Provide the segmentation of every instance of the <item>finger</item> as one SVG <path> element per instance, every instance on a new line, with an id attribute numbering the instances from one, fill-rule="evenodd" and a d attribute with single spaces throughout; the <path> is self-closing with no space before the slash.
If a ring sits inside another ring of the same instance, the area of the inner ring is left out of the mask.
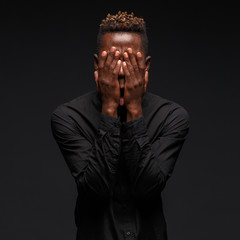
<path id="1" fill-rule="evenodd" d="M 95 82 L 98 82 L 98 71 L 96 69 L 94 72 L 94 76 Z"/>
<path id="2" fill-rule="evenodd" d="M 129 48 L 127 49 L 130 61 L 132 66 L 134 70 L 134 71 L 138 71 L 138 69 L 139 71 L 138 66 L 135 55 L 133 53 L 132 48 Z"/>
<path id="3" fill-rule="evenodd" d="M 134 70 L 131 63 L 127 52 L 123 52 L 125 53 L 123 54 L 126 65 L 127 68 L 129 73 L 130 73 L 130 75 L 134 76 Z"/>
<path id="4" fill-rule="evenodd" d="M 108 56 L 105 63 L 105 67 L 108 68 L 109 68 L 114 58 L 114 56 L 116 49 L 115 47 L 111 47 L 110 52 L 109 51 Z"/>
<path id="5" fill-rule="evenodd" d="M 113 71 L 115 68 L 120 55 L 120 52 L 118 51 L 116 51 L 114 57 L 114 58 L 110 66 L 110 69 Z"/>
<path id="6" fill-rule="evenodd" d="M 130 78 L 131 75 L 128 69 L 127 64 L 124 60 L 122 64 L 122 65 L 125 76 L 126 83 L 127 82 L 128 82 Z"/>
<path id="7" fill-rule="evenodd" d="M 98 71 L 96 71 L 98 70 L 94 71 L 94 77 L 96 85 L 98 90 L 100 90 L 100 87 L 98 79 Z"/>
<path id="8" fill-rule="evenodd" d="M 118 80 L 118 76 L 122 62 L 121 60 L 118 60 L 115 67 L 113 71 L 114 80 Z"/>
<path id="9" fill-rule="evenodd" d="M 143 58 L 143 56 L 141 52 L 137 52 L 137 61 L 139 69 L 144 70 L 145 70 L 145 64 Z"/>
<path id="10" fill-rule="evenodd" d="M 99 68 L 103 68 L 106 60 L 107 54 L 107 52 L 106 51 L 102 51 L 102 53 L 100 54 L 98 66 Z"/>

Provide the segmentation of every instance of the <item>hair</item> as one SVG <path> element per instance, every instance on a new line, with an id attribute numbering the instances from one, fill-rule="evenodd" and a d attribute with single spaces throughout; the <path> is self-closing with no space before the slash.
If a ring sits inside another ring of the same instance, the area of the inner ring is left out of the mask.
<path id="1" fill-rule="evenodd" d="M 115 15 L 108 14 L 105 19 L 103 19 L 100 25 L 99 30 L 97 37 L 97 48 L 98 52 L 100 51 L 102 38 L 105 33 L 120 32 L 130 32 L 137 33 L 140 35 L 142 42 L 142 46 L 146 57 L 148 50 L 148 38 L 146 32 L 146 24 L 143 18 L 134 16 L 134 13 L 129 14 L 126 12 L 122 12 L 120 11 Z"/>

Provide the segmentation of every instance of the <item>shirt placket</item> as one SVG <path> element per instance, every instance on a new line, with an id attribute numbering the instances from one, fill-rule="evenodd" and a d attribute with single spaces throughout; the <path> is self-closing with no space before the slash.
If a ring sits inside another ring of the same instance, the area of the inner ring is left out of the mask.
<path id="1" fill-rule="evenodd" d="M 127 198 L 123 204 L 124 220 L 124 239 L 127 240 L 136 240 L 136 227 L 134 225 L 135 223 L 133 213 L 134 212 L 132 204 L 130 203 L 130 199 Z"/>
<path id="2" fill-rule="evenodd" d="M 136 240 L 136 236 L 133 219 L 132 213 L 133 211 L 132 206 L 129 201 L 130 201 L 129 191 L 127 190 L 128 186 L 128 182 L 126 182 L 126 176 L 123 172 L 126 170 L 126 166 L 121 164 L 121 171 L 120 183 L 122 191 L 121 194 L 123 194 L 121 199 L 122 203 L 121 205 L 123 222 L 122 229 L 123 239 L 126 240 Z M 121 152 L 120 161 L 122 162 L 124 161 L 124 157 L 122 154 L 122 150 L 121 148 Z"/>

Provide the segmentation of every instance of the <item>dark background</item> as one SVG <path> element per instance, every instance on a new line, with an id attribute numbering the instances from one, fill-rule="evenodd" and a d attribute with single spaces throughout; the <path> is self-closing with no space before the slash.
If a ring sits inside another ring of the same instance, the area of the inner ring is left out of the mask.
<path id="1" fill-rule="evenodd" d="M 50 4 L 37 3 L 31 4 L 22 3 L 1 5 L 0 33 L 1 131 L 0 203 L 0 239 L 9 240 L 21 239 L 28 240 L 68 240 L 75 239 L 74 210 L 77 193 L 75 187 L 75 183 L 52 136 L 50 128 L 50 113 L 59 105 L 95 88 L 93 77 L 93 57 L 96 47 L 96 35 L 100 22 L 109 12 L 115 14 L 119 10 L 133 12 L 146 20 L 152 59 L 148 91 L 180 103 L 190 113 L 191 129 L 175 168 L 174 173 L 163 191 L 164 209 L 168 227 L 169 240 L 211 240 L 240 239 L 239 228 L 240 209 L 239 178 L 240 155 L 239 151 L 240 121 L 239 69 L 240 57 L 239 8 L 225 4 L 207 5 L 196 4 L 192 5 L 159 3 L 154 5 L 150 1 L 131 4 L 122 2 L 103 4 L 92 2 L 88 5 L 82 6 L 80 2 L 73 2 Z"/>

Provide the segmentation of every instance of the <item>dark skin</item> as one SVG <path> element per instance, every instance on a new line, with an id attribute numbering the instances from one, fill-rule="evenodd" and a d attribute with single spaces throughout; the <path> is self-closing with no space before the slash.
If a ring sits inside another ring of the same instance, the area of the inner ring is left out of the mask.
<path id="1" fill-rule="evenodd" d="M 138 118 L 143 115 L 142 108 L 142 98 L 146 91 L 148 80 L 148 69 L 149 71 L 151 56 L 146 57 L 142 45 L 142 41 L 140 35 L 136 33 L 124 32 L 116 32 L 114 33 L 106 33 L 103 37 L 99 55 L 94 54 L 94 61 L 95 69 L 94 76 L 98 91 L 101 93 L 102 103 L 102 113 L 118 118 L 117 111 L 119 105 L 125 105 L 127 112 L 127 122 Z M 122 97 L 120 93 L 120 87 L 123 91 L 124 95 Z"/>

